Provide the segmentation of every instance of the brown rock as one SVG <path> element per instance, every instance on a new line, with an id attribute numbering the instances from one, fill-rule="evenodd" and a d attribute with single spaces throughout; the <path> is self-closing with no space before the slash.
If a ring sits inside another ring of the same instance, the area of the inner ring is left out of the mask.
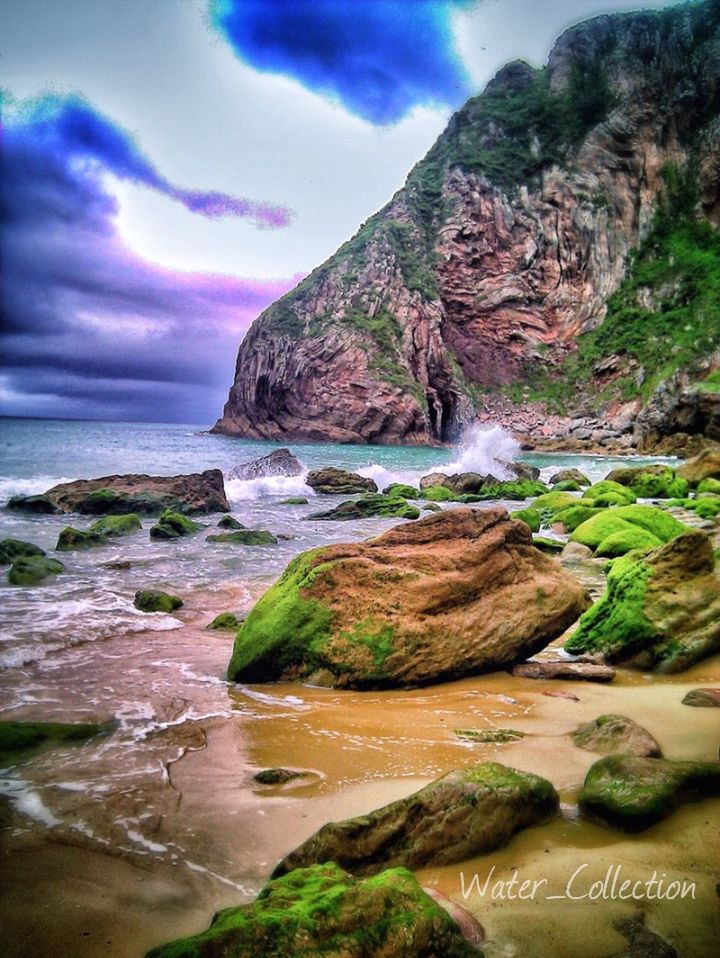
<path id="1" fill-rule="evenodd" d="M 677 469 L 678 475 L 685 479 L 693 486 L 698 485 L 703 479 L 710 478 L 720 479 L 720 449 L 706 449 L 694 458 L 689 460 Z"/>
<path id="2" fill-rule="evenodd" d="M 611 958 L 678 958 L 678 954 L 675 948 L 645 926 L 645 916 L 643 912 L 639 912 L 630 917 L 618 919 L 613 926 L 628 940 L 628 947 L 614 954 Z"/>
<path id="3" fill-rule="evenodd" d="M 604 683 L 613 681 L 616 670 L 609 666 L 584 662 L 576 662 L 564 660 L 544 660 L 523 663 L 514 667 L 511 674 L 532 679 L 547 679 L 578 680 Z"/>
<path id="4" fill-rule="evenodd" d="M 698 688 L 689 691 L 682 700 L 682 704 L 695 707 L 720 707 L 720 688 Z"/>
<path id="5" fill-rule="evenodd" d="M 322 494 L 329 494 L 346 495 L 369 492 L 373 493 L 378 491 L 378 487 L 372 479 L 363 477 L 355 473 L 333 467 L 325 467 L 320 469 L 312 470 L 306 478 L 306 484 L 316 492 Z"/>
<path id="6" fill-rule="evenodd" d="M 625 716 L 608 714 L 601 716 L 578 727 L 572 734 L 573 741 L 580 748 L 603 754 L 613 754 L 626 753 L 642 757 L 661 757 L 662 753 L 659 744 L 647 730 Z"/>
<path id="7" fill-rule="evenodd" d="M 560 690 L 546 690 L 541 693 L 545 696 L 561 698 L 573 701 L 580 701 L 580 698 L 572 692 Z"/>

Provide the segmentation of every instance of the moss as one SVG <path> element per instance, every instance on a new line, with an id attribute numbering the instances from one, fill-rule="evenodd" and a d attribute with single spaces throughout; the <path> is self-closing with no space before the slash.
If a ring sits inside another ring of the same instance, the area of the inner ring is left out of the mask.
<path id="1" fill-rule="evenodd" d="M 702 480 L 698 485 L 696 489 L 696 493 L 712 493 L 720 496 L 720 479 L 709 477 Z"/>
<path id="2" fill-rule="evenodd" d="M 519 480 L 501 481 L 484 485 L 478 492 L 461 496 L 460 500 L 464 502 L 473 502 L 497 500 L 503 500 L 520 501 L 547 493 L 547 487 L 542 483 L 536 480 L 526 479 Z"/>
<path id="3" fill-rule="evenodd" d="M 215 630 L 224 630 L 237 631 L 242 623 L 234 613 L 226 612 L 217 615 L 208 626 L 208 629 Z"/>
<path id="4" fill-rule="evenodd" d="M 366 618 L 355 623 L 352 630 L 347 630 L 340 632 L 340 638 L 352 644 L 359 644 L 368 648 L 373 656 L 373 661 L 376 671 L 375 675 L 368 672 L 367 678 L 371 681 L 376 678 L 382 677 L 382 668 L 385 662 L 394 650 L 395 634 L 393 627 L 386 623 L 377 621 L 371 618 Z"/>
<path id="5" fill-rule="evenodd" d="M 558 524 L 562 525 L 567 533 L 571 533 L 580 525 L 599 513 L 603 510 L 594 506 L 586 505 L 579 502 L 576 504 L 556 511 L 552 517 L 553 524 Z"/>
<path id="6" fill-rule="evenodd" d="M 596 500 L 603 496 L 610 494 L 614 496 L 619 497 L 617 502 L 607 503 L 610 504 L 630 504 L 635 503 L 636 497 L 632 490 L 625 486 L 611 480 L 605 479 L 591 486 L 584 491 L 582 495 L 582 499 L 587 499 Z"/>
<path id="7" fill-rule="evenodd" d="M 206 536 L 206 542 L 217 543 L 226 543 L 249 546 L 257 546 L 277 544 L 278 540 L 272 533 L 266 530 L 255 530 L 243 529 L 225 533 L 213 534 Z"/>
<path id="8" fill-rule="evenodd" d="M 581 490 L 581 485 L 573 479 L 566 479 L 553 484 L 552 491 L 559 492 L 565 491 L 570 492 L 577 492 Z"/>
<path id="9" fill-rule="evenodd" d="M 174 539 L 186 536 L 198 531 L 202 528 L 201 525 L 191 520 L 183 514 L 167 508 L 161 515 L 157 524 L 152 526 L 150 530 L 150 537 L 156 539 Z"/>
<path id="10" fill-rule="evenodd" d="M 562 552 L 565 544 L 563 541 L 541 536 L 533 535 L 533 545 L 537 548 L 546 553 L 553 554 L 558 554 Z"/>
<path id="11" fill-rule="evenodd" d="M 315 549 L 297 556 L 288 566 L 282 576 L 262 597 L 250 612 L 237 635 L 232 656 L 228 668 L 228 679 L 232 681 L 264 681 L 281 676 L 285 670 L 304 661 L 309 664 L 309 672 L 326 664 L 318 651 L 329 637 L 333 615 L 331 610 L 321 602 L 305 597 L 305 593 L 315 580 L 327 570 L 327 566 L 317 562 L 322 549 Z"/>
<path id="12" fill-rule="evenodd" d="M 56 546 L 56 550 L 61 552 L 65 551 L 84 550 L 93 548 L 107 544 L 107 537 L 100 532 L 79 530 L 72 527 L 67 527 L 60 532 Z"/>
<path id="13" fill-rule="evenodd" d="M 183 601 L 178 597 L 159 590 L 140 590 L 135 593 L 134 602 L 135 607 L 141 611 L 148 613 L 160 612 L 168 614 L 180 608 L 184 605 Z"/>
<path id="14" fill-rule="evenodd" d="M 676 475 L 675 471 L 668 467 L 662 475 L 647 473 L 642 474 L 630 485 L 633 492 L 640 498 L 659 498 L 666 499 L 686 496 L 689 489 L 689 483 L 684 479 Z"/>
<path id="15" fill-rule="evenodd" d="M 616 558 L 634 550 L 647 550 L 661 546 L 663 542 L 647 530 L 628 524 L 627 528 L 613 532 L 601 541 L 595 550 L 595 555 L 599 557 Z"/>
<path id="16" fill-rule="evenodd" d="M 217 523 L 218 528 L 234 530 L 242 530 L 246 528 L 243 524 L 230 515 L 225 515 Z"/>
<path id="17" fill-rule="evenodd" d="M 540 511 L 533 507 L 529 507 L 524 509 L 513 512 L 510 515 L 512 519 L 525 522 L 533 533 L 540 531 L 541 521 Z"/>
<path id="18" fill-rule="evenodd" d="M 669 508 L 680 507 L 693 512 L 703 519 L 714 519 L 720 512 L 720 498 L 713 497 L 707 498 L 693 498 L 670 500 L 663 504 Z"/>
<path id="19" fill-rule="evenodd" d="M 308 499 L 304 497 L 290 497 L 280 501 L 278 505 L 308 505 Z"/>
<path id="20" fill-rule="evenodd" d="M 609 491 L 597 495 L 597 497 L 593 499 L 593 505 L 598 508 L 607 508 L 615 506 L 621 506 L 625 505 L 630 501 L 634 501 L 634 496 L 632 500 L 630 500 L 626 497 L 615 492 Z"/>
<path id="21" fill-rule="evenodd" d="M 89 528 L 90 532 L 99 534 L 110 538 L 127 536 L 142 528 L 140 517 L 134 513 L 114 516 L 113 515 L 107 516 L 93 522 Z"/>
<path id="22" fill-rule="evenodd" d="M 419 490 L 411 485 L 400 483 L 393 483 L 382 490 L 383 494 L 390 497 L 397 497 L 414 500 L 422 498 Z"/>
<path id="23" fill-rule="evenodd" d="M 532 508 L 538 510 L 542 513 L 553 515 L 572 506 L 576 506 L 580 499 L 568 492 L 552 491 L 538 496 L 532 504 Z"/>
<path id="24" fill-rule="evenodd" d="M 476 742 L 497 744 L 513 742 L 517 741 L 524 737 L 525 733 L 511 729 L 485 729 L 481 730 L 469 729 L 455 729 L 454 734 L 461 739 Z"/>
<path id="25" fill-rule="evenodd" d="M 10 538 L 6 538 L 0 541 L 0 564 L 9 564 L 20 558 L 25 558 L 35 556 L 46 556 L 45 551 L 38 546 L 34 544 Z"/>
<path id="26" fill-rule="evenodd" d="M 569 539 L 595 549 L 609 536 L 618 532 L 625 532 L 629 534 L 629 527 L 635 526 L 646 531 L 663 543 L 686 531 L 686 527 L 665 511 L 649 505 L 637 504 L 604 510 L 577 526 Z"/>
<path id="27" fill-rule="evenodd" d="M 403 498 L 376 493 L 371 493 L 363 496 L 356 500 L 350 500 L 342 503 L 331 510 L 315 513 L 305 517 L 309 520 L 327 520 L 346 521 L 374 517 L 380 517 L 406 519 L 410 520 L 419 518 L 420 510 L 415 506 L 410 504 Z"/>
<path id="28" fill-rule="evenodd" d="M 69 723 L 21 721 L 0 721 L 0 761 L 5 761 L 19 754 L 35 750 L 45 745 L 84 741 L 92 737 L 110 732 L 114 726 L 110 723 Z"/>
<path id="29" fill-rule="evenodd" d="M 61 512 L 45 494 L 40 495 L 22 496 L 14 496 L 10 498 L 7 504 L 7 508 L 11 510 L 24 512 L 32 514 L 56 514 Z"/>
<path id="30" fill-rule="evenodd" d="M 15 560 L 10 569 L 7 577 L 10 584 L 18 586 L 30 586 L 38 584 L 45 579 L 63 572 L 65 568 L 61 561 L 44 556 L 36 556 L 22 557 Z"/>
<path id="31" fill-rule="evenodd" d="M 133 513 L 147 515 L 155 515 L 161 513 L 165 510 L 180 512 L 184 511 L 185 507 L 183 502 L 172 495 L 160 495 L 148 492 L 139 492 L 131 494 L 121 492 L 108 488 L 102 488 L 88 493 L 75 505 L 75 512 L 86 515 L 117 515 Z"/>
<path id="32" fill-rule="evenodd" d="M 456 501 L 456 496 L 452 491 L 444 486 L 435 485 L 437 486 L 431 486 L 421 490 L 421 495 L 422 499 L 433 502 L 443 502 Z"/>

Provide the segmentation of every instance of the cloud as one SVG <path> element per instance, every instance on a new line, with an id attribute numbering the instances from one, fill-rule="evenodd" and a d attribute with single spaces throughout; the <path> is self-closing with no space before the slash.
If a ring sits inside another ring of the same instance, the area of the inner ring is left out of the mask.
<path id="1" fill-rule="evenodd" d="M 454 45 L 451 16 L 454 11 L 468 7 L 471 0 L 287 0 L 211 0 L 211 21 L 229 42 L 239 57 L 258 70 L 290 76 L 314 92 L 334 98 L 352 112 L 377 125 L 397 122 L 418 104 L 458 105 L 471 93 L 468 76 Z"/>
<path id="2" fill-rule="evenodd" d="M 117 202 L 109 190 L 107 174 L 164 182 L 131 143 L 110 128 L 66 120 L 58 124 L 46 116 L 6 125 L 0 168 L 0 252 L 3 261 L 1 354 L 4 414 L 159 420 L 210 423 L 218 416 L 232 377 L 234 358 L 242 334 L 257 313 L 298 281 L 299 276 L 266 280 L 170 270 L 148 263 L 126 248 L 116 228 Z"/>

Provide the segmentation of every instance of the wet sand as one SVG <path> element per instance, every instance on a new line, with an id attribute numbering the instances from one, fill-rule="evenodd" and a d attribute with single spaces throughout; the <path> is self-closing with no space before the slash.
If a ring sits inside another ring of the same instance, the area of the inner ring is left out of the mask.
<path id="1" fill-rule="evenodd" d="M 638 836 L 628 836 L 578 819 L 573 807 L 583 776 L 597 756 L 574 746 L 567 732 L 602 713 L 621 712 L 648 728 L 669 758 L 717 760 L 720 722 L 717 710 L 685 707 L 680 702 L 688 688 L 720 684 L 720 656 L 677 676 L 650 678 L 621 670 L 612 686 L 570 682 L 537 682 L 499 673 L 415 691 L 341 692 L 290 684 L 246 688 L 229 686 L 222 679 L 232 643 L 231 634 L 206 631 L 205 625 L 217 611 L 233 607 L 233 594 L 194 595 L 178 630 L 135 635 L 95 643 L 53 665 L 33 666 L 9 679 L 32 690 L 30 703 L 13 711 L 12 718 L 76 720 L 117 716 L 121 726 L 108 738 L 40 753 L 13 769 L 9 797 L 24 814 L 10 814 L 1 833 L 0 944 L 3 955 L 18 958 L 138 957 L 155 944 L 206 928 L 215 909 L 252 900 L 276 862 L 326 821 L 362 813 L 409 793 L 450 769 L 492 759 L 548 777 L 561 793 L 564 815 L 553 823 L 522 832 L 503 850 L 457 865 L 422 871 L 418 877 L 474 912 L 487 932 L 487 958 L 603 958 L 623 948 L 624 939 L 610 927 L 613 919 L 643 907 L 649 923 L 687 958 L 714 958 L 720 937 L 718 799 L 689 806 Z M 653 871 L 696 883 L 695 900 L 629 902 L 546 899 L 563 893 L 569 877 L 587 862 L 575 889 L 579 894 L 616 864 L 633 880 L 647 880 Z M 461 874 L 484 882 L 494 865 L 493 879 L 547 880 L 535 899 L 508 901 L 472 893 L 464 900 Z M 510 727 L 527 733 L 521 741 L 502 745 L 468 744 L 454 736 L 453 729 Z M 310 771 L 310 777 L 282 786 L 259 786 L 251 780 L 255 770 L 280 765 Z M 542 695 L 552 689 L 574 692 L 579 702 Z"/>

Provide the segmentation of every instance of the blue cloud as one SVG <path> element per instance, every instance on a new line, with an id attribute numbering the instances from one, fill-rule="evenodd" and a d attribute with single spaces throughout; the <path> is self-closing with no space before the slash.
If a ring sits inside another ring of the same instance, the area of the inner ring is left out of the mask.
<path id="1" fill-rule="evenodd" d="M 230 43 L 240 58 L 259 70 L 291 76 L 311 90 L 340 101 L 350 111 L 378 125 L 397 122 L 416 105 L 430 103 L 457 105 L 470 94 L 469 78 L 454 48 L 450 21 L 451 11 L 468 5 L 472 0 L 211 0 L 211 21 Z"/>

